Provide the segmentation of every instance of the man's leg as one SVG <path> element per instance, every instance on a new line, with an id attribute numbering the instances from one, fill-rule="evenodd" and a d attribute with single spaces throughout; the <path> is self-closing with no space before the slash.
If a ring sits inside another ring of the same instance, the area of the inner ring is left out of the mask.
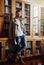
<path id="1" fill-rule="evenodd" d="M 24 35 L 22 36 L 21 37 L 21 41 L 20 46 L 21 44 L 20 51 L 18 53 L 19 57 L 21 61 L 21 63 L 25 64 L 24 63 L 24 62 L 22 58 L 21 57 L 21 53 L 24 49 L 26 45 L 26 43 Z"/>
<path id="2" fill-rule="evenodd" d="M 18 56 L 21 61 L 21 63 L 24 63 L 23 59 L 21 57 L 21 53 L 24 49 L 26 45 L 25 43 L 25 39 L 24 35 L 23 35 L 19 37 L 18 36 L 16 40 L 18 45 L 19 45 L 19 48 L 20 46 L 18 53 L 17 51 Z"/>
<path id="3" fill-rule="evenodd" d="M 24 34 L 23 36 L 21 36 L 20 48 L 19 52 L 18 53 L 20 56 L 21 54 L 21 53 L 24 49 L 26 45 L 26 42 Z"/>
<path id="4" fill-rule="evenodd" d="M 20 36 L 18 37 L 16 37 L 17 46 L 16 51 L 17 49 L 16 53 L 17 51 L 16 57 L 16 61 L 15 59 L 16 63 L 19 59 L 20 54 L 21 56 L 20 48 L 20 44 L 21 40 Z"/>

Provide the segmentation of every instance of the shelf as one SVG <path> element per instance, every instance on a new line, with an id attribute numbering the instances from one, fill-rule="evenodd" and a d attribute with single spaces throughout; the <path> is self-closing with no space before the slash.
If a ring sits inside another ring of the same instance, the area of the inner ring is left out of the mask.
<path id="1" fill-rule="evenodd" d="M 27 55 L 23 56 L 20 57 L 24 58 L 29 57 L 33 57 L 33 55 L 31 54 L 29 55 L 25 56 Z"/>
<path id="2" fill-rule="evenodd" d="M 7 26 L 4 26 L 4 30 L 8 30 L 9 32 L 9 25 L 5 25 Z"/>
<path id="3" fill-rule="evenodd" d="M 12 15 L 12 13 L 10 12 L 4 12 L 4 15 Z"/>
<path id="4" fill-rule="evenodd" d="M 21 9 L 23 8 L 16 6 L 16 8 Z"/>
<path id="5" fill-rule="evenodd" d="M 35 56 L 42 55 L 40 53 L 38 54 L 33 55 Z"/>
<path id="6" fill-rule="evenodd" d="M 11 5 L 4 5 L 4 7 L 11 7 Z"/>
<path id="7" fill-rule="evenodd" d="M 4 17 L 4 15 L 0 15 L 0 17 Z"/>
<path id="8" fill-rule="evenodd" d="M 41 52 L 40 48 L 36 48 L 36 50 L 35 54 L 40 54 L 41 53 L 40 50 Z"/>
<path id="9" fill-rule="evenodd" d="M 32 54 L 32 48 L 27 48 L 25 54 L 27 56 L 31 54 Z"/>
<path id="10" fill-rule="evenodd" d="M 32 49 L 32 47 L 26 47 L 26 49 Z"/>
<path id="11" fill-rule="evenodd" d="M 25 18 L 29 18 L 30 17 L 25 15 L 24 14 Z"/>
<path id="12" fill-rule="evenodd" d="M 35 56 L 42 55 L 39 53 L 40 54 L 37 53 L 36 52 Z"/>
<path id="13" fill-rule="evenodd" d="M 7 60 L 7 58 L 3 59 L 0 59 L 0 62 L 6 62 Z"/>
<path id="14" fill-rule="evenodd" d="M 4 4 L 7 5 L 11 5 L 11 0 L 4 0 Z"/>
<path id="15" fill-rule="evenodd" d="M 44 29 L 43 31 L 40 31 L 44 33 Z"/>
<path id="16" fill-rule="evenodd" d="M 25 11 L 29 11 L 29 9 L 25 8 Z"/>
<path id="17" fill-rule="evenodd" d="M 41 24 L 41 26 L 44 26 L 44 24 Z"/>
<path id="18" fill-rule="evenodd" d="M 8 38 L 0 38 L 0 42 L 8 40 Z"/>
<path id="19" fill-rule="evenodd" d="M 26 55 L 25 57 L 32 57 L 33 55 L 31 53 L 30 55 Z"/>
<path id="20" fill-rule="evenodd" d="M 42 46 L 36 46 L 36 48 L 40 48 Z"/>
<path id="21" fill-rule="evenodd" d="M 29 23 L 27 22 L 23 25 L 29 25 Z"/>
<path id="22" fill-rule="evenodd" d="M 22 2 L 17 2 L 16 0 L 16 6 L 22 6 Z"/>
<path id="23" fill-rule="evenodd" d="M 10 13 L 8 13 L 4 12 L 4 16 L 11 15 L 12 15 L 11 11 Z"/>
<path id="24" fill-rule="evenodd" d="M 4 20 L 6 21 L 3 23 L 8 24 L 10 23 L 10 20 Z"/>

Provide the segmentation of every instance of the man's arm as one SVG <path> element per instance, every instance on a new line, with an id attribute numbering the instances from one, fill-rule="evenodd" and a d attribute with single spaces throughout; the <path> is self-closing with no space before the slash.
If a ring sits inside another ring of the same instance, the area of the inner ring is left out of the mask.
<path id="1" fill-rule="evenodd" d="M 24 22 L 22 21 L 20 21 L 21 25 L 21 28 L 24 33 L 25 33 L 24 24 Z"/>
<path id="2" fill-rule="evenodd" d="M 15 28 L 19 29 L 18 28 L 18 26 L 19 26 L 16 20 L 15 19 L 14 17 L 13 22 L 15 24 Z"/>

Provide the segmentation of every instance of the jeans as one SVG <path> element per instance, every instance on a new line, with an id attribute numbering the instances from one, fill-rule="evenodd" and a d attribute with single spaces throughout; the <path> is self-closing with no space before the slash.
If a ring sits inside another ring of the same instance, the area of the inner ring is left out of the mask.
<path id="1" fill-rule="evenodd" d="M 20 48 L 21 49 L 17 48 L 20 50 L 16 52 L 18 53 L 16 54 L 21 55 L 21 53 L 24 49 L 26 45 L 26 41 L 25 43 L 26 39 L 25 41 L 25 35 L 20 36 L 16 37 L 17 46 L 18 44 Z"/>

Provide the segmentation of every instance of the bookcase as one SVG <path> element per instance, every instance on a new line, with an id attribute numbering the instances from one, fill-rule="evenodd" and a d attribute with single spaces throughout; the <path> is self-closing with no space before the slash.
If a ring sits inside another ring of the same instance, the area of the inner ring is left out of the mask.
<path id="1" fill-rule="evenodd" d="M 44 39 L 42 39 L 41 42 L 41 54 L 44 55 Z"/>
<path id="2" fill-rule="evenodd" d="M 27 41 L 26 53 L 25 54 L 26 56 L 30 56 L 32 53 L 32 41 Z"/>
<path id="3" fill-rule="evenodd" d="M 15 0 L 15 1 L 12 1 L 12 0 L 3 0 L 3 4 L 5 5 L 3 6 L 3 13 L 4 13 L 3 18 L 5 19 L 3 21 L 2 35 L 1 35 L 2 37 L 7 37 L 8 38 L 9 37 L 9 26 L 12 18 L 16 16 L 13 16 L 13 13 L 15 15 L 14 12 L 16 12 L 16 11 L 21 11 L 19 13 L 21 18 L 21 17 L 24 24 L 25 34 L 30 36 L 30 5 L 21 1 Z M 13 10 L 13 4 L 15 8 Z M 14 4 L 12 3 L 15 2 Z M 27 13 L 27 12 L 29 12 Z M 14 10 L 15 9 L 15 10 Z"/>
<path id="4" fill-rule="evenodd" d="M 5 44 L 7 40 L 7 38 L 0 38 L 0 63 L 2 60 L 2 62 L 6 60 L 5 55 Z"/>
<path id="5" fill-rule="evenodd" d="M 41 17 L 40 24 L 40 28 L 41 36 L 43 36 L 44 38 L 44 7 L 41 7 Z"/>
<path id="6" fill-rule="evenodd" d="M 30 5 L 29 4 L 25 4 L 25 8 L 24 15 L 24 25 L 25 33 L 26 35 L 30 35 Z"/>
<path id="7" fill-rule="evenodd" d="M 23 6 L 23 3 L 21 2 L 16 1 L 16 11 L 18 11 L 19 13 L 21 18 L 24 19 L 24 28 L 25 32 L 26 35 L 30 35 L 30 5 L 29 4 L 25 4 L 24 7 L 24 11 L 22 10 Z M 23 17 L 22 12 L 24 12 L 24 18 Z M 19 11 L 20 11 L 21 12 L 19 12 Z"/>
<path id="8" fill-rule="evenodd" d="M 25 57 L 29 57 L 41 55 L 41 42 L 42 44 L 41 40 L 31 39 L 28 41 L 27 41 L 26 45 L 27 43 L 25 50 L 24 48 L 23 55 L 21 56 Z"/>
<path id="9" fill-rule="evenodd" d="M 16 2 L 16 12 L 17 10 L 22 18 L 22 3 L 20 2 Z M 19 11 L 20 11 L 20 12 L 19 13 Z"/>
<path id="10" fill-rule="evenodd" d="M 43 19 L 39 22 L 41 22 L 40 30 L 41 34 L 41 36 L 44 36 L 44 19 Z"/>
<path id="11" fill-rule="evenodd" d="M 4 26 L 3 31 L 3 37 L 9 37 L 9 25 L 11 21 L 11 14 L 12 16 L 11 11 L 11 0 L 4 0 L 4 23 L 3 28 Z"/>
<path id="12" fill-rule="evenodd" d="M 4 3 L 3 7 L 4 9 L 3 14 L 4 12 L 3 17 L 0 17 L 1 26 L 3 29 L 0 28 L 0 32 L 2 29 L 3 33 L 2 31 L 2 38 L 0 38 L 0 45 L 1 47 L 1 43 L 4 47 L 0 49 L 1 53 L 0 54 L 2 53 L 2 57 L 1 55 L 2 59 L 5 59 L 6 57 L 5 58 L 6 52 L 5 46 L 6 48 L 6 42 L 9 37 L 9 27 L 11 20 L 11 18 L 14 18 L 15 16 L 16 11 L 21 11 L 19 13 L 21 18 L 22 16 L 22 20 L 24 24 L 24 26 L 26 37 L 26 41 L 27 41 L 26 45 L 27 45 L 23 52 L 22 53 L 22 57 L 26 57 L 35 56 L 41 55 L 41 50 L 40 52 L 41 46 L 42 40 L 41 42 L 42 38 L 38 37 L 33 38 L 35 37 L 31 35 L 33 35 L 33 31 L 32 30 L 33 28 L 29 26 L 33 26 L 33 24 L 32 24 L 30 15 L 31 11 L 31 6 L 30 8 L 31 4 L 30 3 L 18 0 L 2 0 L 3 5 Z M 40 30 L 42 37 L 44 34 L 44 20 L 42 23 L 41 21 L 41 27 L 40 25 L 41 32 Z M 3 26 L 2 25 L 2 20 L 3 22 Z M 32 33 L 30 33 L 31 30 Z M 36 39 L 41 39 L 39 40 Z M 1 9 L 1 8 L 0 7 L 0 9 Z M 31 24 L 30 25 L 30 23 L 31 23 Z M 31 29 L 30 30 L 30 28 L 31 28 Z M 42 29 L 41 30 L 41 28 L 42 28 Z M 37 34 L 37 36 L 38 36 L 38 35 Z M 6 40 L 6 38 L 7 38 L 7 39 Z M 44 38 L 43 37 L 43 39 L 44 39 Z M 44 43 L 43 42 L 43 44 L 44 44 Z M 1 49 L 2 49 L 2 50 L 1 51 Z"/>
<path id="13" fill-rule="evenodd" d="M 41 41 L 36 41 L 36 54 L 41 54 Z"/>

